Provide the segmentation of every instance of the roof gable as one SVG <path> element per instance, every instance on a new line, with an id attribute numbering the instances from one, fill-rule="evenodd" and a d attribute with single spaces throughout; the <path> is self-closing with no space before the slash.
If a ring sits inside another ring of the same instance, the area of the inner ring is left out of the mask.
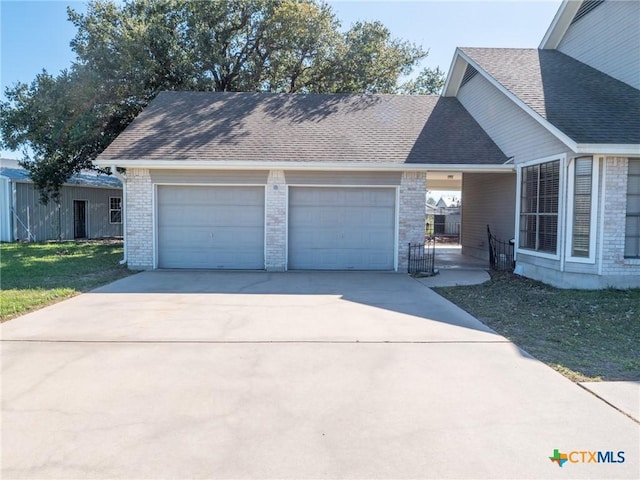
<path id="1" fill-rule="evenodd" d="M 502 164 L 507 159 L 504 155 L 456 99 L 447 99 L 436 96 L 368 95 L 310 95 L 197 92 L 161 92 L 98 158 L 100 164 L 121 161 L 149 160 L 179 162 L 307 162 L 378 164 Z"/>
<path id="2" fill-rule="evenodd" d="M 562 40 L 570 26 L 574 18 L 584 2 L 584 0 L 564 0 L 560 6 L 541 42 L 539 48 L 542 49 L 556 49 Z"/>
<path id="3" fill-rule="evenodd" d="M 450 75 L 445 86 L 444 95 L 455 96 L 460 88 L 467 65 L 471 65 L 515 103 L 575 152 L 589 149 L 595 154 L 594 145 L 615 145 L 616 149 L 606 153 L 640 153 L 640 91 L 556 50 L 480 48 L 461 48 L 456 51 Z"/>
<path id="4" fill-rule="evenodd" d="M 557 49 L 561 43 L 571 26 L 590 13 L 605 2 L 605 0 L 564 0 L 557 12 L 542 40 L 539 46 L 540 49 Z"/>

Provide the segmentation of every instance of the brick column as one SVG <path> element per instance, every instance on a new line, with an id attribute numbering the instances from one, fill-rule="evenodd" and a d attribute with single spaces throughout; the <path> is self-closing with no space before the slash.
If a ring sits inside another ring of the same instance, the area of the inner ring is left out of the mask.
<path id="1" fill-rule="evenodd" d="M 605 176 L 602 214 L 604 215 L 603 245 L 600 246 L 602 254 L 602 273 L 606 276 L 640 276 L 640 263 L 636 259 L 624 259 L 627 198 L 628 164 L 628 158 L 618 157 L 605 157 Z"/>
<path id="2" fill-rule="evenodd" d="M 153 200 L 151 179 L 147 169 L 132 168 L 127 170 L 126 176 L 127 188 L 126 222 L 127 264 L 130 269 L 136 270 L 153 268 Z"/>
<path id="3" fill-rule="evenodd" d="M 426 172 L 419 172 L 403 172 L 399 192 L 399 245 L 398 272 L 407 272 L 408 254 L 408 243 L 423 243 L 425 235 L 426 199 Z"/>
<path id="4" fill-rule="evenodd" d="M 267 271 L 282 271 L 286 270 L 286 266 L 287 198 L 287 192 L 284 171 L 280 170 L 270 170 L 267 183 L 265 201 L 266 215 L 265 236 L 266 240 L 265 259 L 265 267 Z"/>

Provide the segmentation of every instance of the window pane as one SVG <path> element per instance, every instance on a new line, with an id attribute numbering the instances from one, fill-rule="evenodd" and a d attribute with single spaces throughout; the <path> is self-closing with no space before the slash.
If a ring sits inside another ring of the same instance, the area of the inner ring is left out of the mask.
<path id="1" fill-rule="evenodd" d="M 636 215 L 640 215 L 640 195 L 627 195 L 627 215 L 633 216 Z"/>
<path id="2" fill-rule="evenodd" d="M 121 211 L 119 210 L 111 210 L 110 213 L 110 222 L 113 223 L 121 223 Z"/>
<path id="3" fill-rule="evenodd" d="M 521 188 L 520 228 L 519 247 L 556 253 L 557 239 L 557 218 L 559 201 L 560 161 L 554 161 L 523 168 L 521 173 L 522 177 Z"/>
<path id="4" fill-rule="evenodd" d="M 548 252 L 555 253 L 557 244 L 557 216 L 540 216 L 539 223 L 539 241 L 538 250 Z"/>
<path id="5" fill-rule="evenodd" d="M 629 159 L 628 173 L 627 192 L 626 217 L 625 236 L 625 247 L 624 256 L 640 258 L 640 159 Z"/>
<path id="6" fill-rule="evenodd" d="M 520 217 L 520 234 L 519 239 L 520 247 L 525 248 L 532 249 L 536 249 L 536 216 L 530 215 L 524 215 Z"/>
<path id="7" fill-rule="evenodd" d="M 592 168 L 593 163 L 591 157 L 579 158 L 575 160 L 574 171 L 573 225 L 572 238 L 572 256 L 583 257 L 589 257 L 590 232 L 591 220 L 591 210 Z"/>
<path id="8" fill-rule="evenodd" d="M 633 159 L 629 159 L 629 164 L 628 171 L 629 175 L 640 175 L 640 159 L 632 158 Z"/>

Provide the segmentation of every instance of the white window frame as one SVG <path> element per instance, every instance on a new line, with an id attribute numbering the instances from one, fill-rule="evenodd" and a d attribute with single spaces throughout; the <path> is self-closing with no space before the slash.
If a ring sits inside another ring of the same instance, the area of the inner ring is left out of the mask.
<path id="1" fill-rule="evenodd" d="M 516 186 L 516 209 L 515 213 L 516 217 L 515 227 L 515 253 L 516 259 L 518 254 L 526 255 L 553 260 L 560 260 L 563 246 L 562 247 L 564 221 L 565 215 L 565 198 L 563 194 L 566 190 L 565 186 L 566 182 L 566 174 L 565 176 L 567 157 L 566 153 L 559 155 L 554 155 L 521 163 L 517 165 Z M 558 224 L 556 248 L 556 253 L 543 252 L 520 247 L 520 228 L 521 208 L 522 186 L 522 169 L 530 166 L 552 162 L 553 161 L 560 161 L 559 193 L 558 204 Z"/>
<path id="2" fill-rule="evenodd" d="M 573 251 L 574 204 L 575 184 L 574 180 L 575 176 L 575 160 L 588 158 L 588 155 L 569 159 L 568 173 L 567 204 L 567 234 L 565 254 L 567 262 L 595 264 L 596 258 L 596 247 L 599 189 L 599 171 L 600 157 L 592 157 L 591 211 L 590 226 L 589 253 L 589 257 L 577 257 L 572 255 Z"/>
<path id="3" fill-rule="evenodd" d="M 122 223 L 123 207 L 123 201 L 122 197 L 113 196 L 109 196 L 109 224 L 116 225 L 121 225 Z M 112 219 L 112 212 L 120 210 L 120 222 L 113 222 Z M 121 208 L 117 209 L 112 208 L 112 199 L 119 199 L 120 201 L 120 207 Z"/>

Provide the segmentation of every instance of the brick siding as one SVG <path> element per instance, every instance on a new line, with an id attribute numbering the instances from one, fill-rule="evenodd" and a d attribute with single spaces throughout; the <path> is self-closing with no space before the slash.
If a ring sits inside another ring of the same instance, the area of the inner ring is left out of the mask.
<path id="1" fill-rule="evenodd" d="M 403 172 L 399 192 L 399 246 L 398 271 L 403 272 L 407 272 L 408 256 L 408 243 L 423 243 L 425 236 L 426 200 L 426 172 Z"/>
<path id="2" fill-rule="evenodd" d="M 130 269 L 139 270 L 149 269 L 153 268 L 153 186 L 147 169 L 127 169 L 126 180 L 127 195 L 126 218 L 127 264 Z"/>
<path id="3" fill-rule="evenodd" d="M 605 161 L 604 224 L 602 254 L 602 275 L 616 276 L 640 275 L 640 262 L 636 259 L 624 259 L 626 215 L 628 159 L 621 157 L 606 157 Z"/>
<path id="4" fill-rule="evenodd" d="M 265 236 L 266 240 L 265 257 L 265 266 L 267 271 L 284 271 L 286 267 L 287 202 L 287 191 L 284 172 L 280 170 L 272 170 L 269 174 L 266 191 L 265 203 L 266 215 Z"/>

